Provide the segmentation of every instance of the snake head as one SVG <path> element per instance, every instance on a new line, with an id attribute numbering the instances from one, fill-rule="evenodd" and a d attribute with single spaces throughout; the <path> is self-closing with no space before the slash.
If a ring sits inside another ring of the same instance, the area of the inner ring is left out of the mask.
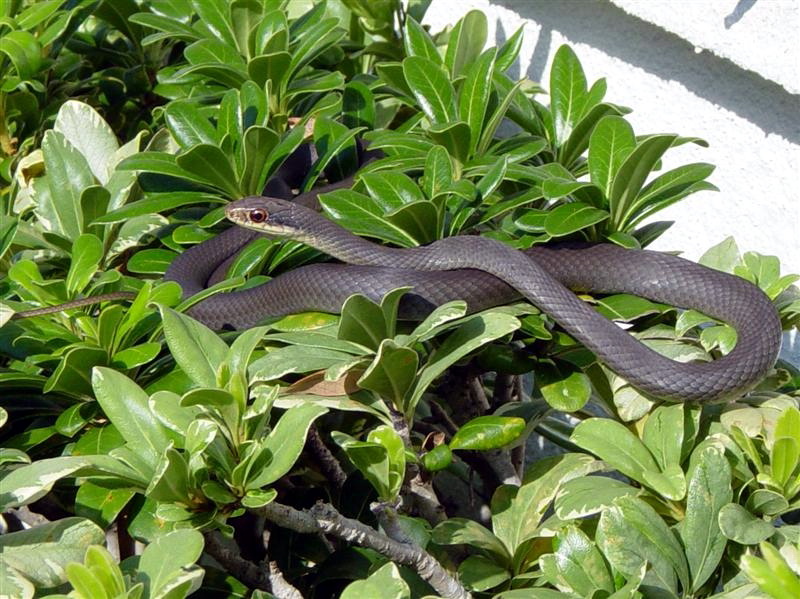
<path id="1" fill-rule="evenodd" d="M 285 238 L 295 238 L 299 236 L 296 226 L 298 212 L 302 212 L 303 207 L 282 199 L 268 197 L 252 196 L 230 203 L 225 210 L 226 217 L 237 225 L 271 235 L 275 235 Z"/>

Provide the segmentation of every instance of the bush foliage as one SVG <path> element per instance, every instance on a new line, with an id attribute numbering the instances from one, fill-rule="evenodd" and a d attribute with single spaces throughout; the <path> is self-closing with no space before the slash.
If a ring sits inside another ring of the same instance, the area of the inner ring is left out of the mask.
<path id="1" fill-rule="evenodd" d="M 523 31 L 487 50 L 487 17 L 475 10 L 438 34 L 420 25 L 430 0 L 233 0 L 12 0 L 0 6 L 0 459 L 0 589 L 10 597 L 386 597 L 763 597 L 800 597 L 800 371 L 782 360 L 755 390 L 722 405 L 663 404 L 636 391 L 532 305 L 523 302 L 470 314 L 462 300 L 440 306 L 421 322 L 399 321 L 396 310 L 407 288 L 391 291 L 379 303 L 354 294 L 337 314 L 307 313 L 271 320 L 243 332 L 214 332 L 183 312 L 208 294 L 256 284 L 324 256 L 296 244 L 259 238 L 234 261 L 224 282 L 188 301 L 162 274 L 178 253 L 221 232 L 226 202 L 261 192 L 292 151 L 312 142 L 317 156 L 299 191 L 355 173 L 360 138 L 384 155 L 360 170 L 353 187 L 321 195 L 324 214 L 353 232 L 408 248 L 460 233 L 489 236 L 521 249 L 553 240 L 605 241 L 629 248 L 644 248 L 673 224 L 651 219 L 660 210 L 711 184 L 712 165 L 694 162 L 664 171 L 662 161 L 675 146 L 706 142 L 674 134 L 636 134 L 625 117 L 630 109 L 605 101 L 606 80 L 587 81 L 578 58 L 568 45 L 556 51 L 545 87 L 513 75 Z M 656 350 L 676 360 L 707 360 L 731 351 L 737 332 L 697 312 L 618 294 L 585 298 Z M 800 294 L 775 257 L 740 251 L 730 238 L 706 252 L 701 263 L 749 279 L 773 299 L 786 330 L 800 324 Z M 132 292 L 134 299 L 12 320 L 14 312 L 114 291 Z M 536 454 L 542 438 L 559 449 L 548 458 Z"/>

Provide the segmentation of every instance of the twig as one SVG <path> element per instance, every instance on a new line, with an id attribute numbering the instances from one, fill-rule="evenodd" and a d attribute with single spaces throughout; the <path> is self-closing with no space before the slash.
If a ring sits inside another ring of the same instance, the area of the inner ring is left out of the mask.
<path id="1" fill-rule="evenodd" d="M 205 534 L 205 546 L 204 550 L 236 578 L 249 587 L 273 593 L 269 572 L 256 564 L 241 557 L 238 546 L 232 540 L 226 539 L 216 530 Z"/>
<path id="2" fill-rule="evenodd" d="M 270 560 L 267 565 L 269 573 L 269 576 L 272 587 L 272 594 L 279 599 L 304 599 L 299 590 L 289 583 L 284 577 L 276 562 Z"/>
<path id="3" fill-rule="evenodd" d="M 492 407 L 495 408 L 510 402 L 514 394 L 516 383 L 516 377 L 512 375 L 506 374 L 496 373 L 494 381 L 494 385 L 492 397 Z"/>
<path id="4" fill-rule="evenodd" d="M 323 441 L 315 425 L 311 425 L 307 439 L 307 445 L 313 454 L 324 476 L 334 485 L 336 489 L 341 490 L 346 481 L 347 477 L 339 462 Z"/>
<path id="5" fill-rule="evenodd" d="M 480 453 L 496 475 L 501 484 L 521 485 L 521 480 L 519 474 L 512 461 L 510 452 L 505 450 L 487 450 Z"/>
<path id="6" fill-rule="evenodd" d="M 485 392 L 480 375 L 469 379 L 468 386 L 469 396 L 474 404 L 476 405 L 480 414 L 484 414 L 490 411 L 491 407 Z"/>
<path id="7" fill-rule="evenodd" d="M 409 494 L 419 515 L 421 516 L 433 526 L 447 519 L 447 515 L 445 509 L 436 493 L 430 481 L 423 480 L 421 473 L 417 472 L 415 476 L 411 477 L 409 481 Z"/>
<path id="8" fill-rule="evenodd" d="M 415 545 L 398 542 L 356 520 L 344 517 L 330 505 L 320 502 L 308 510 L 297 510 L 289 506 L 273 502 L 259 509 L 260 513 L 273 522 L 283 527 L 301 533 L 313 534 L 323 532 L 360 546 L 372 549 L 394 561 L 412 568 L 435 589 L 438 594 L 449 599 L 468 599 L 472 597 L 461 584 L 434 558 L 423 549 Z"/>

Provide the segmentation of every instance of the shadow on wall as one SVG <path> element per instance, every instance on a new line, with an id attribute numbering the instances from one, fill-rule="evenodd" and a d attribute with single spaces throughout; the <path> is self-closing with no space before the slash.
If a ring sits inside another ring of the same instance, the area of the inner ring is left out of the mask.
<path id="1" fill-rule="evenodd" d="M 541 26 L 527 74 L 533 81 L 541 81 L 548 62 L 553 31 L 557 31 L 574 43 L 583 43 L 665 80 L 675 80 L 699 97 L 734 113 L 759 127 L 767 134 L 776 134 L 794 143 L 800 143 L 800 121 L 796 117 L 800 108 L 800 96 L 791 94 L 780 86 L 707 51 L 696 53 L 692 44 L 677 36 L 625 12 L 606 0 L 493 0 L 493 4 L 504 7 Z M 496 38 L 499 45 L 510 33 L 498 26 Z"/>

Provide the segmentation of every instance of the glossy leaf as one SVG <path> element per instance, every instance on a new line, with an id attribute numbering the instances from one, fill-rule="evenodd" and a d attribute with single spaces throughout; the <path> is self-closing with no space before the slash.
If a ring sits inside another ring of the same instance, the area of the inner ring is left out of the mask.
<path id="1" fill-rule="evenodd" d="M 677 591 L 677 579 L 684 589 L 690 586 L 688 566 L 680 545 L 662 518 L 656 513 L 654 509 L 640 499 L 632 497 L 620 497 L 614 501 L 614 507 L 605 510 L 601 515 L 597 533 L 597 543 L 612 566 L 627 576 L 636 575 L 643 563 L 648 562 L 651 566 L 653 575 L 659 586 L 673 592 Z"/>
<path id="2" fill-rule="evenodd" d="M 622 482 L 602 476 L 587 476 L 567 481 L 560 489 L 555 499 L 555 513 L 560 519 L 565 520 L 580 518 L 601 512 L 605 508 L 610 507 L 615 499 L 622 496 L 633 496 L 638 493 L 637 489 Z"/>
<path id="3" fill-rule="evenodd" d="M 488 27 L 486 15 L 480 10 L 472 10 L 458 21 L 451 32 L 444 61 L 452 78 L 456 78 L 464 73 L 469 65 L 473 63 L 483 51 L 487 38 Z"/>
<path id="4" fill-rule="evenodd" d="M 3 569 L 12 568 L 20 573 L 37 586 L 44 588 L 53 587 L 63 584 L 66 580 L 63 569 L 71 562 L 82 562 L 87 546 L 104 542 L 104 531 L 93 523 L 82 518 L 69 517 L 24 530 L 5 534 L 0 537 L 0 564 Z"/>
<path id="5" fill-rule="evenodd" d="M 442 125 L 455 120 L 456 111 L 453 87 L 444 69 L 429 59 L 418 56 L 411 56 L 403 60 L 403 72 L 407 83 L 420 107 L 432 123 Z"/>
<path id="6" fill-rule="evenodd" d="M 585 75 L 578 59 L 573 50 L 568 45 L 562 45 L 556 52 L 551 67 L 550 80 L 551 109 L 554 116 L 554 125 L 556 134 L 555 143 L 560 146 L 567 140 L 583 112 L 587 94 L 587 85 Z"/>
<path id="7" fill-rule="evenodd" d="M 487 450 L 501 448 L 516 441 L 526 428 L 526 423 L 524 419 L 516 417 L 490 416 L 481 416 L 471 420 L 460 427 L 449 443 L 451 449 L 478 450 Z"/>
<path id="8" fill-rule="evenodd" d="M 720 511 L 732 498 L 730 467 L 726 458 L 718 448 L 711 446 L 702 450 L 697 463 L 690 476 L 687 495 L 686 515 L 679 529 L 679 533 L 682 540 L 692 580 L 692 590 L 696 591 L 712 576 L 722 558 L 726 543 L 717 520 Z"/>
<path id="9" fill-rule="evenodd" d="M 134 382 L 120 373 L 111 369 L 98 367 L 93 370 L 92 383 L 97 400 L 110 420 L 122 434 L 129 448 L 140 455 L 153 468 L 158 460 L 170 443 L 169 437 L 163 426 L 155 419 L 150 411 L 147 394 Z"/>
<path id="10" fill-rule="evenodd" d="M 620 167 L 636 145 L 635 135 L 632 128 L 624 118 L 617 116 L 605 116 L 598 123 L 591 135 L 589 146 L 588 163 L 591 181 L 601 189 L 605 197 L 609 197 L 613 180 Z"/>
<path id="11" fill-rule="evenodd" d="M 599 418 L 591 418 L 580 423 L 575 429 L 570 439 L 582 448 L 593 453 L 627 476 L 639 481 L 643 479 L 644 473 L 648 471 L 658 472 L 658 467 L 651 454 L 640 440 L 624 426 L 618 422 L 609 419 Z"/>
<path id="12" fill-rule="evenodd" d="M 390 339 L 383 339 L 372 362 L 357 382 L 360 387 L 373 391 L 397 407 L 402 407 L 404 397 L 414 382 L 419 360 L 417 352 L 407 347 L 401 346 Z"/>

